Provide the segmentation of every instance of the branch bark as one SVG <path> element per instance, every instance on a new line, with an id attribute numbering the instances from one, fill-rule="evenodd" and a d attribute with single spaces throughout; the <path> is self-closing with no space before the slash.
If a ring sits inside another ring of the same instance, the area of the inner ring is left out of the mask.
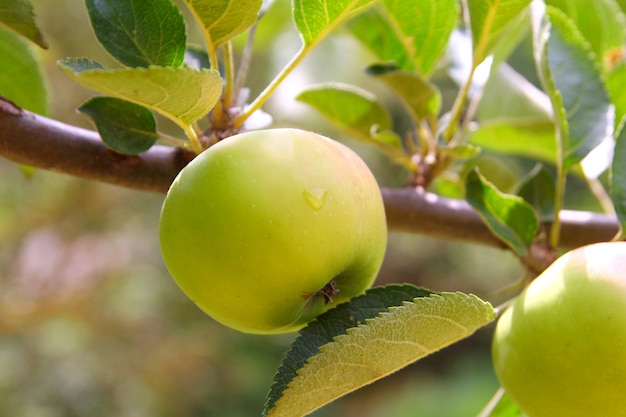
<path id="1" fill-rule="evenodd" d="M 179 148 L 156 146 L 138 156 L 121 155 L 108 149 L 102 142 L 96 132 L 69 125 L 25 111 L 0 98 L 0 156 L 16 163 L 136 189 L 165 193 L 177 174 L 194 156 Z M 502 248 L 502 243 L 492 235 L 475 211 L 465 201 L 440 197 L 435 194 L 411 188 L 394 189 L 382 188 L 382 192 L 390 230 L 420 234 L 445 239 L 463 240 Z M 599 213 L 562 210 L 560 214 L 562 224 L 560 246 L 564 248 L 572 248 L 591 243 L 611 240 L 618 230 L 618 224 L 615 218 Z M 544 224 L 544 230 L 550 230 L 550 222 Z"/>

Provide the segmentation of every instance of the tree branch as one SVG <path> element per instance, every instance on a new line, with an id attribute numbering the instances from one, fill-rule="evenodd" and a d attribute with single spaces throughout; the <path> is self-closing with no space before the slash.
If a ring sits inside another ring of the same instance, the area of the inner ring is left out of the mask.
<path id="1" fill-rule="evenodd" d="M 25 111 L 0 98 L 0 156 L 16 163 L 69 174 L 80 177 L 137 189 L 165 193 L 175 176 L 194 156 L 179 148 L 155 146 L 147 152 L 137 156 L 122 155 L 112 151 L 103 144 L 96 132 L 72 126 Z M 382 191 L 390 230 L 420 234 L 445 239 L 463 240 L 502 248 L 502 243 L 491 234 L 477 214 L 465 201 L 440 197 L 435 194 L 410 188 L 393 189 L 383 188 Z M 560 217 L 562 224 L 560 246 L 564 248 L 572 248 L 590 243 L 610 240 L 618 232 L 618 224 L 615 218 L 597 213 L 562 210 Z M 544 224 L 544 230 L 550 230 L 550 222 Z"/>

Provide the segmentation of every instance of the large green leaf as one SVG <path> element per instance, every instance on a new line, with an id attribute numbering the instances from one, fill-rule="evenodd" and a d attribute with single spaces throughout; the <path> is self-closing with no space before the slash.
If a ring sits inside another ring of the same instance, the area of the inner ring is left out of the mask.
<path id="1" fill-rule="evenodd" d="M 539 230 L 539 221 L 533 208 L 520 197 L 513 195 L 508 195 L 501 192 L 475 169 L 470 172 L 466 179 L 466 198 L 469 204 L 476 210 L 492 233 L 507 245 L 517 254 L 522 257 L 526 255 L 528 250 Z"/>
<path id="2" fill-rule="evenodd" d="M 204 35 L 205 41 L 209 50 L 214 51 L 222 44 L 228 41 L 246 30 L 255 23 L 262 5 L 262 0 L 185 0 L 185 1 L 201 25 Z"/>
<path id="3" fill-rule="evenodd" d="M 151 65 L 178 67 L 182 64 L 186 47 L 186 40 L 184 20 L 177 7 L 169 0 L 86 0 L 87 9 L 95 34 L 100 42 L 110 54 L 123 64 L 132 67 L 147 67 Z"/>
<path id="4" fill-rule="evenodd" d="M 146 68 L 105 69 L 95 61 L 87 59 L 71 59 L 58 62 L 62 69 L 71 77 L 84 86 L 109 96 L 120 98 L 149 108 L 158 112 L 171 119 L 189 133 L 189 128 L 191 124 L 208 113 L 215 105 L 221 94 L 222 81 L 218 72 L 214 70 L 197 70 L 187 67 L 176 68 L 153 66 Z"/>
<path id="5" fill-rule="evenodd" d="M 40 30 L 35 21 L 33 8 L 30 0 L 0 0 L 0 26 L 3 25 L 13 30 L 43 48 L 47 48 L 47 45 Z"/>
<path id="6" fill-rule="evenodd" d="M 32 54 L 27 42 L 14 33 L 0 27 L 0 71 L 0 95 L 12 101 L 21 107 L 36 113 L 46 115 L 48 106 L 46 85 L 39 63 Z"/>
<path id="7" fill-rule="evenodd" d="M 435 68 L 447 46 L 450 35 L 457 24 L 459 13 L 459 2 L 455 0 L 383 0 L 383 4 L 388 13 L 391 28 L 390 32 L 397 34 L 409 57 L 420 74 L 427 75 Z"/>
<path id="8" fill-rule="evenodd" d="M 548 6 L 546 16 L 535 30 L 535 40 L 536 58 L 540 77 L 554 109 L 557 133 L 563 166 L 566 170 L 579 162 L 604 140 L 612 129 L 614 113 L 610 100 L 603 84 L 598 66 L 590 56 L 589 46 L 571 20 L 558 9 Z"/>
<path id="9" fill-rule="evenodd" d="M 394 62 L 400 69 L 411 70 L 415 69 L 413 57 L 409 56 L 407 48 L 403 43 L 398 34 L 393 31 L 388 14 L 380 7 L 373 7 L 358 15 L 347 23 L 347 27 L 354 36 L 365 46 L 375 54 L 381 62 Z"/>
<path id="10" fill-rule="evenodd" d="M 531 2 L 531 0 L 467 0 L 474 51 L 473 52 L 473 65 L 476 66 L 482 62 L 491 52 L 496 43 L 499 41 L 507 25 L 520 15 L 523 11 Z"/>
<path id="11" fill-rule="evenodd" d="M 596 57 L 598 64 L 602 64 L 611 65 L 604 59 L 616 49 L 621 49 L 626 39 L 626 18 L 616 2 L 613 0 L 596 0 L 592 1 L 584 0 L 546 0 L 546 4 L 554 7 L 562 11 L 576 26 L 589 45 Z"/>
<path id="12" fill-rule="evenodd" d="M 293 11 L 295 23 L 302 37 L 305 47 L 311 46 L 317 43 L 336 27 L 344 22 L 349 18 L 362 11 L 373 4 L 376 0 L 293 0 Z"/>
<path id="13" fill-rule="evenodd" d="M 156 124 L 152 113 L 146 108 L 130 102 L 115 98 L 107 97 L 95 97 L 80 106 L 78 110 L 93 120 L 104 143 L 112 149 L 120 153 L 134 155 L 148 150 L 155 143 L 159 136 L 156 131 Z"/>
<path id="14" fill-rule="evenodd" d="M 591 2 L 586 0 L 549 0 L 545 2 L 563 11 L 572 21 L 585 39 L 594 55 L 597 62 L 606 81 L 607 91 L 615 107 L 616 114 L 615 121 L 615 127 L 619 126 L 626 112 L 626 95 L 622 93 L 626 87 L 626 66 L 624 66 L 624 51 L 623 46 L 626 42 L 626 16 L 614 0 L 600 0 Z"/>
<path id="15" fill-rule="evenodd" d="M 626 130 L 623 126 L 616 139 L 614 154 L 611 170 L 611 187 L 610 194 L 620 226 L 620 233 L 619 240 L 623 239 L 626 235 Z"/>
<path id="16" fill-rule="evenodd" d="M 496 318 L 492 306 L 474 296 L 460 293 L 420 294 L 407 299 L 410 294 L 405 292 L 399 299 L 379 301 L 384 297 L 379 291 L 361 296 L 366 299 L 374 295 L 378 300 L 364 308 L 356 308 L 347 303 L 348 314 L 340 314 L 338 318 L 319 317 L 318 332 L 306 336 L 314 346 L 309 346 L 305 340 L 298 342 L 299 354 L 293 354 L 296 364 L 287 374 L 280 370 L 274 379 L 280 388 L 271 392 L 264 414 L 271 417 L 281 417 L 304 416 L 333 400 L 390 374 L 424 357 L 472 334 Z"/>

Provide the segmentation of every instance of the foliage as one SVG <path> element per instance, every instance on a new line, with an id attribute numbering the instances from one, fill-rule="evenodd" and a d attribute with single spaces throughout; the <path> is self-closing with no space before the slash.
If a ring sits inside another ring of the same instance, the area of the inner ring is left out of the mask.
<path id="1" fill-rule="evenodd" d="M 255 37 L 271 8 L 283 7 L 270 1 L 184 0 L 180 6 L 170 0 L 85 0 L 85 6 L 96 38 L 116 63 L 110 68 L 91 58 L 68 58 L 57 61 L 64 73 L 82 85 L 101 94 L 78 107 L 93 121 L 104 143 L 115 152 L 138 156 L 160 144 L 174 145 L 196 154 L 224 138 L 268 121 L 261 108 L 292 73 L 328 39 L 342 33 L 360 48 L 366 82 L 357 85 L 339 79 L 300 88 L 295 97 L 328 119 L 337 131 L 380 153 L 403 170 L 405 186 L 436 193 L 442 197 L 461 197 L 475 210 L 490 231 L 528 268 L 528 278 L 551 259 L 562 242 L 562 211 L 575 196 L 566 185 L 575 184 L 618 220 L 619 230 L 614 239 L 623 238 L 626 228 L 626 182 L 624 132 L 626 69 L 623 47 L 626 35 L 624 4 L 616 1 L 550 0 L 465 0 L 294 0 L 290 9 L 301 43 L 294 55 L 254 98 L 248 85 Z M 475 296 L 459 293 L 423 294 L 411 287 L 381 286 L 319 317 L 297 337 L 279 369 L 267 400 L 266 415 L 304 414 L 467 336 L 492 321 L 499 310 Z M 47 88 L 36 47 L 47 47 L 29 1 L 0 0 L 0 50 L 6 58 L 0 62 L 0 95 L 39 115 L 47 113 Z M 501 391 L 481 415 L 499 417 L 520 414 Z M 523 177 L 505 180 L 509 160 L 516 160 Z M 173 134 L 162 132 L 157 122 L 162 116 L 180 129 Z M 199 49 L 186 39 L 190 30 L 197 30 L 206 48 Z M 531 67 L 518 63 L 524 47 L 532 53 Z M 360 377 L 355 369 L 369 369 L 383 362 L 379 370 Z M 315 395 L 328 387 L 329 393 Z"/>

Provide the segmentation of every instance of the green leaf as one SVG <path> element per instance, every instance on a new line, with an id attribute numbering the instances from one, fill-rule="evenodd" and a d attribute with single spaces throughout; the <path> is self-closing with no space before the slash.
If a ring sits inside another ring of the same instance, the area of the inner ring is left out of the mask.
<path id="1" fill-rule="evenodd" d="M 387 31 L 398 35 L 407 55 L 420 73 L 426 77 L 435 68 L 446 48 L 452 31 L 458 23 L 459 9 L 459 2 L 455 0 L 384 0 L 383 4 L 388 13 L 392 29 Z"/>
<path id="2" fill-rule="evenodd" d="M 35 113 L 46 115 L 48 106 L 47 93 L 45 81 L 39 63 L 32 54 L 28 43 L 13 32 L 0 28 L 0 72 L 0 95 L 12 101 L 19 106 Z"/>
<path id="3" fill-rule="evenodd" d="M 361 43 L 375 54 L 381 62 L 393 62 L 400 68 L 407 70 L 414 70 L 414 65 L 413 58 L 408 55 L 407 49 L 398 35 L 392 28 L 387 13 L 378 7 L 372 7 L 349 21 L 346 25 L 350 31 Z"/>
<path id="4" fill-rule="evenodd" d="M 350 31 L 383 62 L 393 62 L 401 69 L 409 71 L 415 70 L 427 77 L 437 65 L 448 44 L 450 36 L 458 20 L 459 4 L 458 0 L 445 0 L 441 1 L 427 0 L 404 1 L 400 0 L 385 0 L 382 7 L 377 7 L 370 9 L 351 20 L 347 25 Z"/>
<path id="5" fill-rule="evenodd" d="M 610 182 L 611 186 L 610 190 L 610 194 L 620 226 L 620 230 L 618 239 L 623 240 L 626 236 L 626 148 L 626 130 L 623 126 L 616 138 L 613 160 L 610 173 Z"/>
<path id="6" fill-rule="evenodd" d="M 494 46 L 500 39 L 507 25 L 520 15 L 531 2 L 531 0 L 467 0 L 474 51 L 473 54 L 473 65 L 476 66 L 482 62 L 491 52 Z"/>
<path id="7" fill-rule="evenodd" d="M 476 211 L 494 235 L 500 239 L 516 253 L 520 256 L 525 256 L 539 229 L 539 222 L 533 208 L 520 197 L 503 193 L 498 190 L 479 173 L 477 169 L 473 169 L 466 178 L 466 198 L 468 202 Z"/>
<path id="8" fill-rule="evenodd" d="M 412 165 L 410 158 L 404 151 L 401 140 L 397 134 L 391 130 L 392 125 L 391 116 L 372 93 L 354 86 L 340 83 L 328 83 L 311 87 L 301 92 L 296 99 L 311 106 L 325 116 L 333 123 L 357 139 L 377 146 L 394 161 L 410 169 Z"/>
<path id="9" fill-rule="evenodd" d="M 104 143 L 117 152 L 125 154 L 135 155 L 145 151 L 152 147 L 158 138 L 155 121 L 151 112 L 147 108 L 120 99 L 108 97 L 95 97 L 83 104 L 78 110 L 93 120 Z"/>
<path id="10" fill-rule="evenodd" d="M 574 24 L 588 43 L 597 60 L 598 65 L 603 63 L 606 71 L 611 64 L 605 58 L 616 49 L 621 49 L 626 39 L 626 17 L 615 0 L 597 0 L 593 1 L 583 0 L 546 0 L 546 4 L 555 7 L 565 14 Z"/>
<path id="11" fill-rule="evenodd" d="M 623 124 L 626 114 L 626 94 L 622 94 L 626 89 L 626 63 L 622 62 L 606 76 L 606 87 L 608 92 L 615 107 L 615 130 Z"/>
<path id="12" fill-rule="evenodd" d="M 373 126 L 386 130 L 391 128 L 391 117 L 385 107 L 379 102 L 374 94 L 354 86 L 338 83 L 328 83 L 307 88 L 298 95 L 296 99 L 311 106 L 338 125 L 356 132 L 361 135 L 370 136 Z"/>
<path id="13" fill-rule="evenodd" d="M 554 163 L 556 159 L 554 123 L 541 117 L 521 118 L 507 119 L 503 118 L 479 124 L 476 130 L 471 131 L 471 143 L 485 149 L 501 153 L 524 156 L 539 159 L 546 162 Z"/>
<path id="14" fill-rule="evenodd" d="M 184 0 L 200 24 L 203 31 L 207 47 L 210 51 L 214 51 L 221 45 L 242 33 L 255 23 L 262 5 L 262 0 L 214 0 L 210 1 L 204 0 Z"/>
<path id="15" fill-rule="evenodd" d="M 309 47 L 319 42 L 336 27 L 357 13 L 363 11 L 368 7 L 375 3 L 375 0 L 293 0 L 293 13 L 296 26 L 302 37 L 305 47 Z"/>
<path id="16" fill-rule="evenodd" d="M 149 108 L 160 113 L 172 120 L 189 133 L 191 124 L 208 113 L 215 105 L 221 94 L 222 81 L 218 72 L 213 70 L 197 70 L 187 67 L 176 68 L 152 66 L 145 68 L 104 69 L 97 62 L 87 59 L 70 59 L 58 62 L 62 69 L 71 77 L 82 85 L 106 95 L 129 101 Z"/>
<path id="17" fill-rule="evenodd" d="M 602 82 L 599 69 L 591 57 L 588 45 L 573 23 L 558 9 L 546 7 L 548 19 L 544 19 L 540 27 L 536 27 L 536 59 L 540 77 L 554 109 L 557 132 L 557 139 L 560 143 L 559 147 L 564 150 L 563 167 L 567 170 L 580 161 L 606 138 L 607 134 L 612 131 L 614 115 L 610 100 Z"/>
<path id="18" fill-rule="evenodd" d="M 179 9 L 169 0 L 85 0 L 92 26 L 98 40 L 111 55 L 124 65 L 131 67 L 147 67 L 151 65 L 178 67 L 182 64 L 186 46 L 185 24 Z"/>
<path id="19" fill-rule="evenodd" d="M 394 65 L 379 64 L 368 67 L 367 73 L 375 77 L 386 84 L 400 99 L 416 123 L 426 118 L 437 116 L 441 108 L 441 94 L 437 87 L 419 75 L 397 69 Z"/>
<path id="20" fill-rule="evenodd" d="M 0 0 L 0 23 L 28 39 L 46 50 L 48 46 L 44 39 L 42 34 L 35 21 L 33 8 L 30 0 Z"/>
<path id="21" fill-rule="evenodd" d="M 534 207 L 535 211 L 544 219 L 552 218 L 555 211 L 555 205 L 554 198 L 556 194 L 555 179 L 553 175 L 541 164 L 537 164 L 521 182 L 518 187 L 517 194 Z"/>
<path id="22" fill-rule="evenodd" d="M 470 335 L 494 319 L 496 314 L 490 305 L 474 296 L 460 293 L 418 294 L 415 298 L 408 293 L 390 302 L 375 300 L 364 307 L 350 307 L 357 299 L 347 303 L 344 308 L 353 309 L 332 320 L 329 316 L 321 316 L 315 331 L 296 340 L 290 353 L 295 359 L 290 374 L 283 374 L 280 369 L 275 378 L 275 384 L 279 384 L 281 389 L 272 391 L 264 415 L 271 417 L 290 416 L 304 416 L 333 400 L 390 374 L 426 356 Z M 379 291 L 359 297 L 361 302 L 373 296 L 382 298 Z M 282 365 L 289 361 L 286 357 Z"/>

